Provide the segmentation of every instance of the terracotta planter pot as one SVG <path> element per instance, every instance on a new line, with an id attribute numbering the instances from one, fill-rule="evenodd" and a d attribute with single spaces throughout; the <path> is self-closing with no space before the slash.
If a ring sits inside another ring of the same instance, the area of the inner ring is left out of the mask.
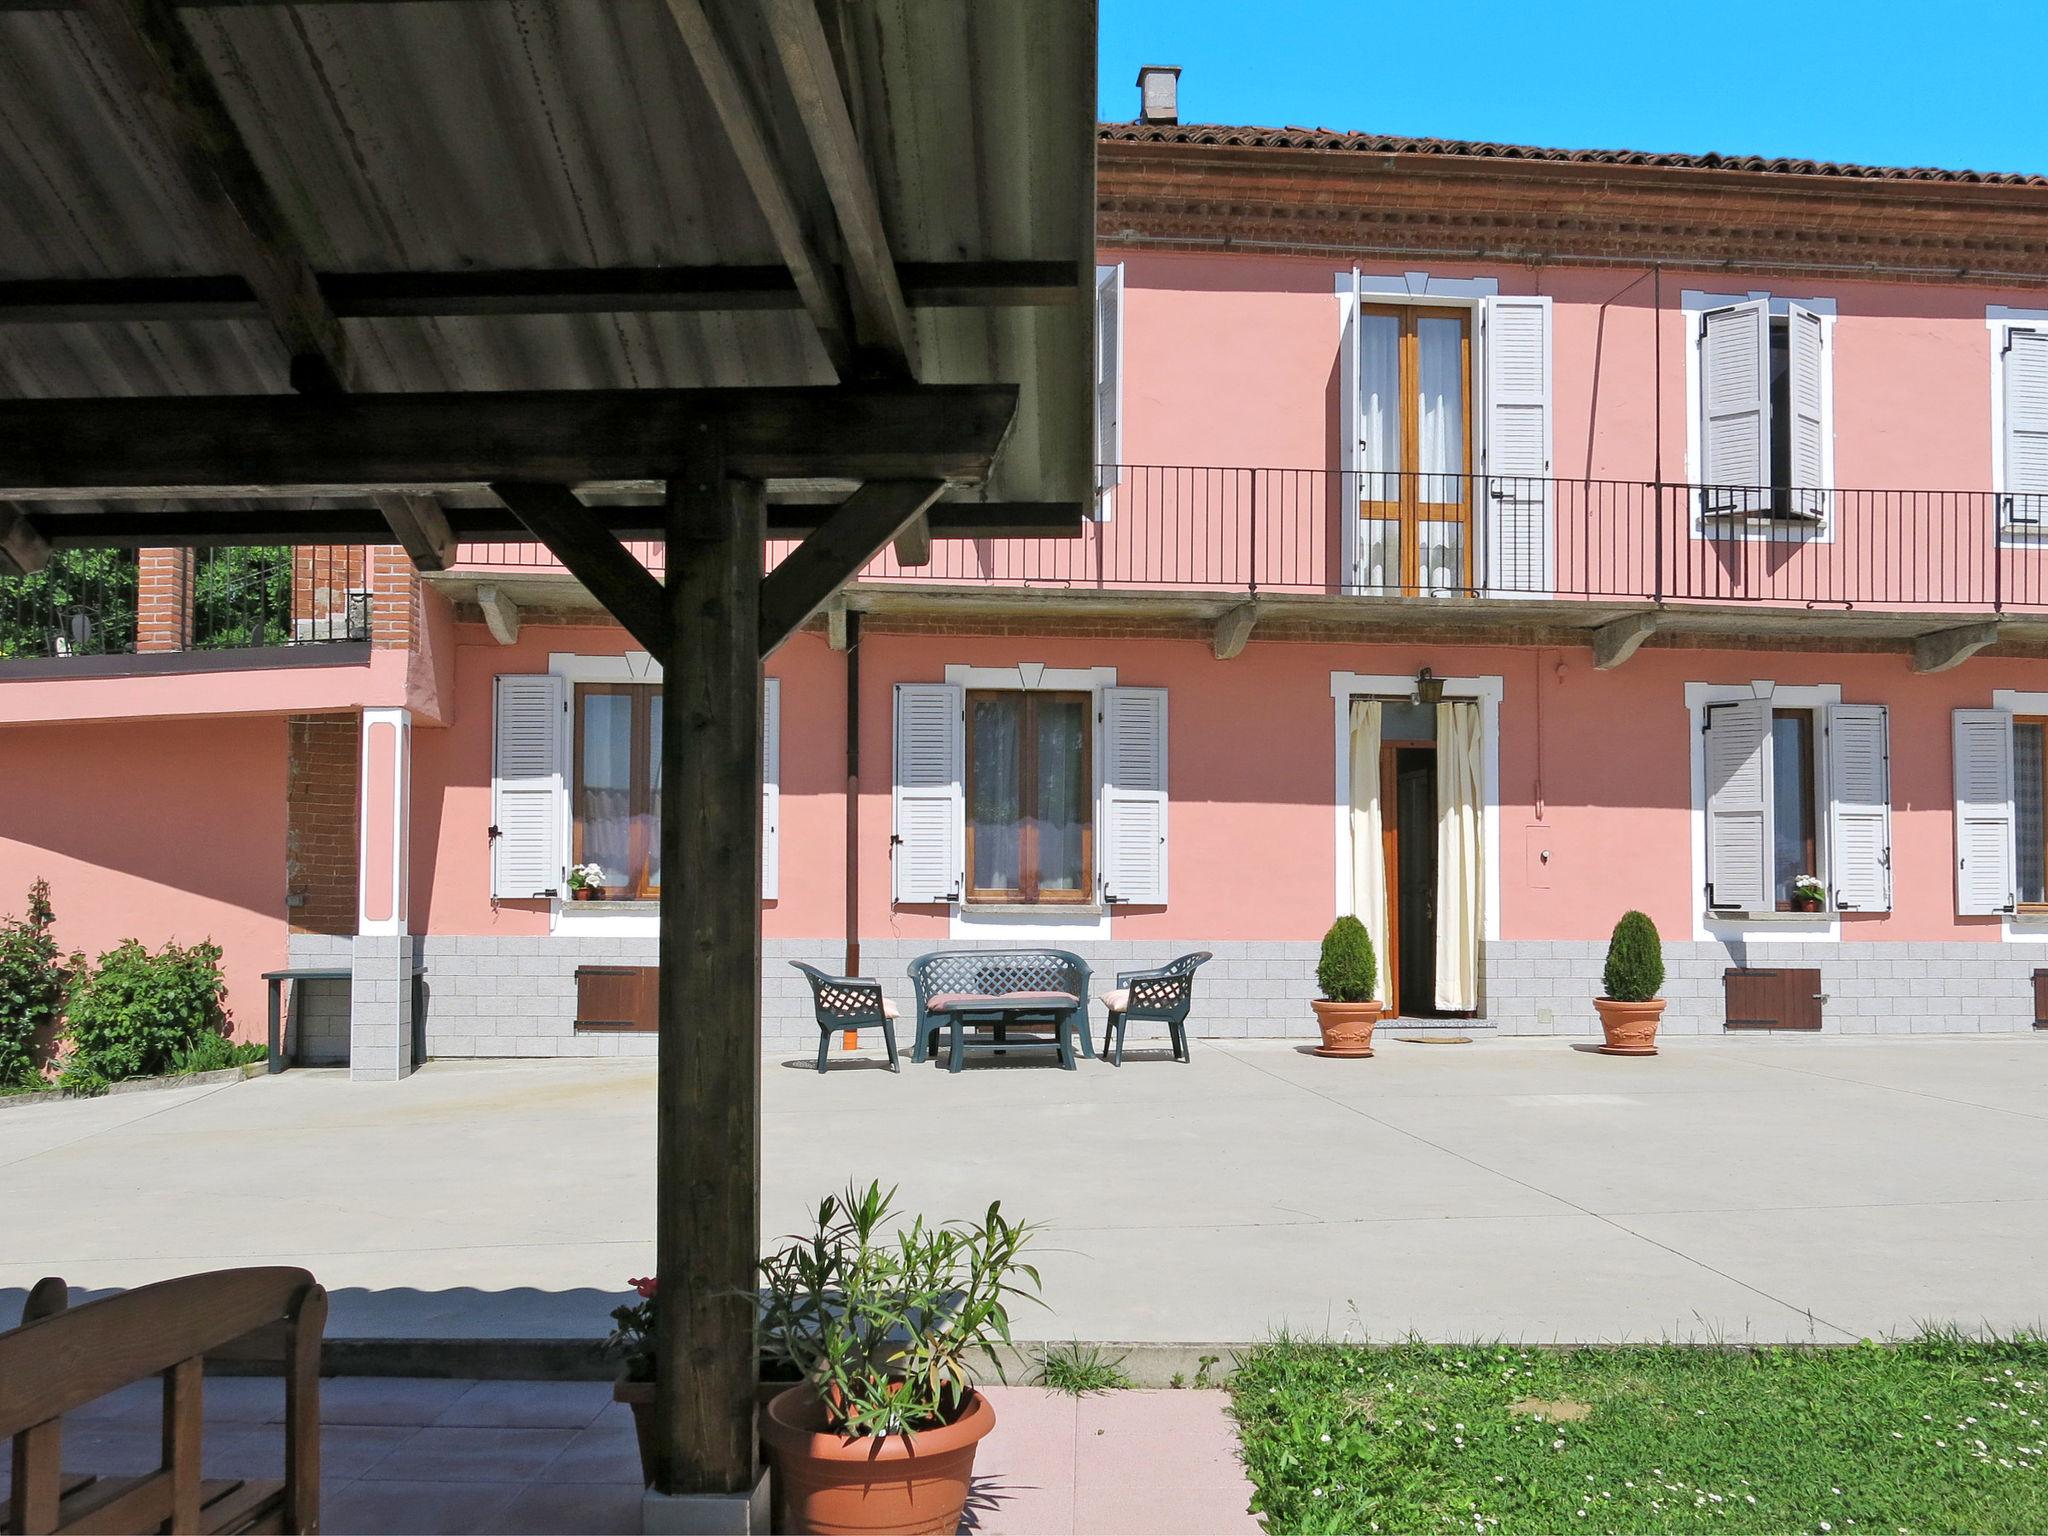
<path id="1" fill-rule="evenodd" d="M 572 889 L 572 899 L 580 901 L 595 899 L 596 891 L 590 887 L 578 887 Z"/>
<path id="2" fill-rule="evenodd" d="M 1667 1003 L 1662 998 L 1636 1002 L 1626 1002 L 1603 997 L 1594 999 L 1603 1028 L 1604 1042 L 1598 1049 L 1604 1054 L 1638 1056 L 1657 1054 L 1656 1037 L 1660 1019 Z"/>
<path id="3" fill-rule="evenodd" d="M 1317 1055 L 1336 1058 L 1365 1058 L 1373 1055 L 1372 1040 L 1373 1031 L 1384 1011 L 1380 1002 L 1344 1003 L 1316 999 L 1311 1002 L 1324 1043 L 1314 1051 Z"/>
<path id="4" fill-rule="evenodd" d="M 631 1381 L 622 1377 L 614 1380 L 613 1400 L 629 1405 L 632 1414 L 643 1475 L 643 1486 L 651 1486 L 653 1481 L 655 1420 L 654 1383 L 650 1381 Z"/>
<path id="5" fill-rule="evenodd" d="M 823 1404 L 808 1386 L 784 1390 L 769 1404 L 762 1427 L 773 1470 L 780 1529 L 817 1536 L 864 1536 L 864 1532 L 896 1536 L 954 1536 L 966 1507 L 977 1446 L 996 1425 L 993 1409 L 984 1395 L 973 1393 L 964 1414 L 953 1423 L 880 1440 L 865 1438 L 848 1439 L 827 1429 Z"/>

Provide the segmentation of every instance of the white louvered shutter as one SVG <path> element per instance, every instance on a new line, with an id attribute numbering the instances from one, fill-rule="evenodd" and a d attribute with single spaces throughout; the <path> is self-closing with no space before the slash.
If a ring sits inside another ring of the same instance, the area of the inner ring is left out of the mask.
<path id="1" fill-rule="evenodd" d="M 763 899 L 772 900 L 779 898 L 779 826 L 780 804 L 779 768 L 780 728 L 780 679 L 765 679 L 763 695 L 763 798 L 761 851 Z"/>
<path id="2" fill-rule="evenodd" d="M 1819 520 L 1827 513 L 1825 417 L 1826 385 L 1826 326 L 1820 315 L 1795 303 L 1788 306 L 1788 369 L 1790 510 L 1796 515 Z"/>
<path id="3" fill-rule="evenodd" d="M 1957 912 L 1961 915 L 1985 915 L 2015 910 L 2015 818 L 2013 798 L 2013 720 L 2009 711 L 1994 709 L 1957 709 L 1953 716 Z"/>
<path id="4" fill-rule="evenodd" d="M 1485 305 L 1486 436 L 1484 498 L 1487 585 L 1494 595 L 1548 596 L 1553 587 L 1551 464 L 1551 300 L 1546 296 L 1493 296 Z"/>
<path id="5" fill-rule="evenodd" d="M 964 835 L 963 750 L 963 690 L 951 684 L 904 684 L 895 685 L 892 860 L 894 901 L 905 903 L 937 903 L 958 900 L 962 888 Z"/>
<path id="6" fill-rule="evenodd" d="M 1884 705 L 1838 704 L 1826 710 L 1830 832 L 1829 847 L 1831 903 L 1840 910 L 1860 912 L 1892 910 L 1888 710 Z"/>
<path id="7" fill-rule="evenodd" d="M 2003 461 L 2004 511 L 2008 524 L 2029 528 L 2048 525 L 2048 330 L 2013 329 L 2007 331 L 2003 363 Z"/>
<path id="8" fill-rule="evenodd" d="M 1095 445 L 1096 481 L 1102 515 L 1110 514 L 1113 494 L 1118 482 L 1118 468 L 1123 461 L 1121 396 L 1124 340 L 1122 309 L 1124 267 L 1121 263 L 1097 268 L 1096 293 Z"/>
<path id="9" fill-rule="evenodd" d="M 1168 792 L 1167 689 L 1113 686 L 1103 692 L 1103 773 L 1100 868 L 1105 901 L 1131 905 L 1164 905 L 1168 897 Z"/>
<path id="10" fill-rule="evenodd" d="M 1360 338 L 1356 270 L 1349 274 L 1350 290 L 1343 288 L 1344 277 L 1340 276 L 1338 297 L 1341 317 L 1338 369 L 1339 385 L 1339 420 L 1337 428 L 1339 480 L 1338 513 L 1340 520 L 1342 569 L 1347 590 L 1358 586 L 1361 439 L 1360 400 Z"/>
<path id="11" fill-rule="evenodd" d="M 1771 707 L 1767 700 L 1747 699 L 1705 707 L 1704 756 L 1706 794 L 1706 873 L 1709 908 L 1719 911 L 1766 911 L 1775 909 L 1773 782 L 1771 756 Z"/>
<path id="12" fill-rule="evenodd" d="M 1767 300 L 1754 300 L 1703 313 L 1699 342 L 1699 379 L 1702 417 L 1700 478 L 1704 486 L 1704 510 L 1715 513 L 1747 513 L 1767 509 L 1770 458 L 1769 319 Z"/>
<path id="13" fill-rule="evenodd" d="M 498 899 L 524 900 L 561 894 L 565 880 L 567 794 L 565 780 L 568 738 L 568 680 L 552 674 L 506 675 L 495 679 L 491 862 L 492 896 Z"/>

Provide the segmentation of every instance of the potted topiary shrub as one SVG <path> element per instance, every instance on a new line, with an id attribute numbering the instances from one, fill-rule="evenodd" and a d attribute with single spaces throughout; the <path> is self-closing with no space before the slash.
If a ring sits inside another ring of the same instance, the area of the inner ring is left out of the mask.
<path id="1" fill-rule="evenodd" d="M 1604 995 L 1595 999 L 1604 1034 L 1602 1053 L 1633 1056 L 1657 1054 L 1656 1037 L 1665 1002 L 1659 995 L 1665 976 L 1660 937 L 1652 921 L 1640 911 L 1627 911 L 1612 932 L 1603 975 Z"/>
<path id="2" fill-rule="evenodd" d="M 1037 1291 L 1038 1271 L 1018 1259 L 1032 1229 L 1006 1220 L 993 1203 L 980 1223 L 896 1222 L 893 1192 L 872 1184 L 821 1203 L 814 1232 L 763 1260 L 763 1349 L 796 1363 L 803 1379 L 768 1403 L 761 1426 L 774 1474 L 778 1529 L 800 1532 L 949 1533 L 958 1528 L 968 1497 L 977 1446 L 995 1426 L 994 1408 L 975 1389 L 969 1359 L 978 1350 L 1001 1377 L 995 1342 L 1010 1343 L 1009 1302 Z"/>
<path id="3" fill-rule="evenodd" d="M 1324 997 L 1311 1001 L 1323 1041 L 1314 1054 L 1339 1058 L 1362 1058 L 1372 1056 L 1372 1034 L 1384 1008 L 1375 998 L 1377 987 L 1377 963 L 1369 934 L 1356 915 L 1339 916 L 1324 936 L 1316 977 Z"/>

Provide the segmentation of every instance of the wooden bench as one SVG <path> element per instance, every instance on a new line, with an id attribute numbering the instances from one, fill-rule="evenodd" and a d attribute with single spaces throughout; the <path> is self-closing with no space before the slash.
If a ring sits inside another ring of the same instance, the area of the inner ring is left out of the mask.
<path id="1" fill-rule="evenodd" d="M 0 1435 L 12 1440 L 12 1489 L 0 1531 L 30 1536 L 96 1532 L 317 1532 L 320 1476 L 319 1363 L 328 1301 L 324 1289 L 300 1268 L 266 1267 L 226 1270 L 168 1280 L 70 1309 L 64 1281 L 46 1277 L 31 1290 L 19 1328 L 0 1334 Z M 282 1480 L 201 1479 L 203 1363 L 207 1357 L 273 1358 L 282 1346 L 285 1385 L 284 1474 Z M 62 1416 L 101 1397 L 154 1375 L 163 1383 L 162 1463 L 156 1471 L 131 1478 L 62 1471 Z"/>

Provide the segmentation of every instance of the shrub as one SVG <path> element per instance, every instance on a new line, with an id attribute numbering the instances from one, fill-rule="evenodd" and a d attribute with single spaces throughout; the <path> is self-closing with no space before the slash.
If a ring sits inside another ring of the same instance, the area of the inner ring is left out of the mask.
<path id="1" fill-rule="evenodd" d="M 1040 1285 L 1037 1270 L 1018 1258 L 1033 1229 L 1004 1219 L 997 1204 L 990 1204 L 982 1222 L 896 1222 L 893 1192 L 873 1184 L 821 1202 L 814 1231 L 760 1261 L 764 1296 L 760 1331 L 767 1354 L 793 1362 L 823 1404 L 828 1425 L 848 1437 L 885 1437 L 952 1422 L 966 1409 L 973 1380 L 968 1359 L 980 1351 L 1000 1377 L 1002 1365 L 994 1345 L 1011 1343 L 1008 1307 L 1013 1298 L 1032 1298 Z"/>
<path id="2" fill-rule="evenodd" d="M 0 1087 L 20 1086 L 40 1081 L 38 1050 L 45 1043 L 62 1013 L 67 974 L 53 931 L 54 915 L 47 882 L 39 878 L 29 887 L 26 917 L 0 919 Z"/>
<path id="3" fill-rule="evenodd" d="M 1377 963 L 1369 934 L 1358 917 L 1348 915 L 1337 918 L 1323 938 L 1317 973 L 1318 983 L 1326 1000 L 1341 1003 L 1361 1003 L 1373 1000 L 1377 985 Z"/>
<path id="4" fill-rule="evenodd" d="M 187 948 L 169 942 L 155 955 L 132 938 L 100 956 L 91 972 L 81 966 L 71 985 L 67 1011 L 67 1033 L 72 1046 L 66 1075 L 95 1076 L 111 1081 L 161 1073 L 206 1035 L 223 1035 L 226 1023 L 222 1003 L 225 986 L 220 969 L 221 949 L 207 941 Z"/>
<path id="5" fill-rule="evenodd" d="M 1651 919 L 1641 912 L 1632 910 L 1624 914 L 1613 930 L 1603 972 L 1603 996 L 1615 1001 L 1636 1002 L 1652 1000 L 1659 995 L 1665 976 L 1659 935 Z"/>
<path id="6" fill-rule="evenodd" d="M 174 1055 L 167 1069 L 170 1075 L 186 1075 L 248 1065 L 266 1059 L 268 1047 L 262 1042 L 233 1042 L 220 1033 L 206 1033 Z"/>

